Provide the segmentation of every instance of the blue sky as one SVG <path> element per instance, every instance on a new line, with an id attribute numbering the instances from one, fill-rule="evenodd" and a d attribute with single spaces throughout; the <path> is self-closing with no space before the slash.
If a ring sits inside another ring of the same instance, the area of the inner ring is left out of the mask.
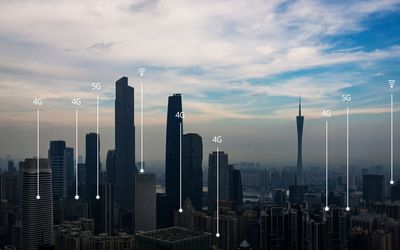
<path id="1" fill-rule="evenodd" d="M 400 79 L 398 70 L 400 51 L 400 1 L 207 1 L 165 1 L 161 0 L 141 1 L 43 1 L 0 1 L 0 141 L 16 140 L 13 144 L 1 143 L 0 156 L 11 155 L 20 158 L 35 153 L 33 97 L 45 97 L 42 120 L 44 125 L 42 154 L 46 155 L 48 140 L 61 138 L 73 145 L 74 108 L 70 103 L 72 98 L 81 97 L 84 104 L 80 107 L 83 145 L 84 132 L 93 131 L 95 118 L 93 110 L 96 96 L 90 89 L 90 82 L 102 82 L 101 103 L 102 155 L 113 146 L 113 118 L 114 82 L 125 74 L 136 89 L 136 107 L 139 111 L 140 96 L 139 81 L 136 69 L 143 66 L 147 69 L 144 80 L 145 142 L 148 161 L 162 165 L 167 96 L 176 92 L 182 93 L 185 113 L 185 131 L 203 134 L 206 153 L 214 149 L 209 139 L 216 133 L 224 133 L 232 161 L 258 161 L 272 164 L 291 165 L 295 160 L 295 135 L 294 118 L 296 114 L 298 94 L 302 96 L 304 103 L 303 113 L 306 117 L 305 150 L 305 165 L 317 165 L 323 161 L 320 140 L 323 136 L 321 128 L 321 111 L 326 108 L 333 109 L 332 129 L 338 145 L 342 145 L 342 122 L 346 106 L 339 101 L 343 92 L 352 94 L 352 124 L 360 134 L 355 136 L 354 163 L 387 165 L 387 124 L 390 90 L 386 80 Z M 341 151 L 333 148 L 333 159 L 340 166 L 344 156 Z M 377 141 L 385 145 L 376 150 Z M 395 110 L 397 116 L 398 102 L 395 98 Z M 373 159 L 365 159 L 373 152 Z M 139 124 L 138 111 L 135 124 Z"/>

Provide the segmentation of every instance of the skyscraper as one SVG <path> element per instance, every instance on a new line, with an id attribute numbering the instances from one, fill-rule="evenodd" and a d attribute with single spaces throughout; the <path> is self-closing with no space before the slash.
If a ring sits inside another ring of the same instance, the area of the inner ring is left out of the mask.
<path id="1" fill-rule="evenodd" d="M 75 149 L 69 147 L 65 148 L 64 157 L 64 164 L 66 171 L 66 188 L 67 188 L 66 192 L 68 196 L 74 196 L 75 192 L 74 186 L 75 182 L 74 173 L 74 150 Z"/>
<path id="2" fill-rule="evenodd" d="M 193 207 L 197 210 L 201 210 L 202 206 L 202 198 L 203 176 L 202 169 L 203 149 L 202 138 L 197 134 L 191 133 L 183 135 L 182 142 L 182 187 L 183 185 L 182 194 L 182 199 L 184 202 L 187 198 L 191 200 Z"/>
<path id="3" fill-rule="evenodd" d="M 107 182 L 111 183 L 115 183 L 115 150 L 108 150 L 107 154 L 106 163 L 106 170 Z"/>
<path id="4" fill-rule="evenodd" d="M 231 171 L 231 167 L 228 163 L 228 155 L 222 151 L 218 152 L 219 172 L 219 200 L 229 201 L 231 196 L 230 197 Z M 214 211 L 217 198 L 216 193 L 217 195 L 217 152 L 212 152 L 209 156 L 208 181 L 208 209 L 210 213 Z"/>
<path id="5" fill-rule="evenodd" d="M 127 77 L 121 77 L 116 83 L 115 115 L 115 180 L 114 184 L 115 196 L 115 201 L 119 203 L 121 208 L 122 212 L 132 211 L 134 209 L 135 181 L 134 176 L 136 172 L 135 161 L 135 137 L 134 114 L 134 88 L 129 86 Z M 134 225 L 134 221 L 132 221 L 131 225 Z"/>
<path id="6" fill-rule="evenodd" d="M 183 136 L 180 132 L 180 127 L 183 120 L 181 115 L 182 111 L 182 102 L 180 94 L 174 94 L 173 96 L 169 96 L 168 101 L 167 123 L 166 134 L 166 159 L 165 163 L 166 169 L 166 193 L 170 202 L 172 203 L 172 207 L 176 210 L 179 208 L 180 182 L 180 136 Z"/>
<path id="7" fill-rule="evenodd" d="M 237 169 L 233 169 L 233 165 L 232 164 L 231 175 L 231 180 L 230 191 L 231 201 L 234 201 L 239 206 L 243 205 L 243 191 L 242 182 L 241 171 Z"/>
<path id="8" fill-rule="evenodd" d="M 88 133 L 90 134 L 86 134 L 86 158 L 85 156 L 86 164 L 86 184 L 89 185 L 96 184 L 97 182 L 97 165 L 99 161 L 100 157 L 100 137 L 98 137 L 98 134 L 94 133 Z M 99 140 L 98 142 L 96 141 Z"/>
<path id="9" fill-rule="evenodd" d="M 299 114 L 296 118 L 297 128 L 298 146 L 297 165 L 297 181 L 299 185 L 304 185 L 304 184 L 303 177 L 304 179 L 303 172 L 302 151 L 302 141 L 303 133 L 304 117 L 301 113 L 301 99 L 299 96 Z"/>
<path id="10" fill-rule="evenodd" d="M 22 218 L 21 216 L 22 224 L 22 250 L 34 250 L 38 249 L 38 246 L 42 244 L 53 244 L 53 209 L 52 176 L 52 172 L 47 159 L 39 159 L 39 184 L 40 182 L 39 189 L 40 199 L 36 199 L 37 191 L 37 159 L 25 159 L 23 170 L 22 197 L 21 201 L 22 209 Z"/>
<path id="11" fill-rule="evenodd" d="M 66 179 L 66 170 L 64 162 L 64 157 L 66 146 L 64 141 L 59 140 L 57 141 L 50 141 L 50 148 L 48 152 L 48 157 L 50 162 L 52 177 L 53 199 L 57 200 L 62 199 L 66 196 L 66 189 L 67 191 L 66 184 L 67 184 Z"/>
<path id="12" fill-rule="evenodd" d="M 146 172 L 144 173 L 138 173 L 136 176 L 136 185 L 135 192 L 136 190 L 135 199 L 135 224 L 136 222 L 135 229 L 137 231 L 150 231 L 156 229 L 156 176 L 154 173 Z"/>

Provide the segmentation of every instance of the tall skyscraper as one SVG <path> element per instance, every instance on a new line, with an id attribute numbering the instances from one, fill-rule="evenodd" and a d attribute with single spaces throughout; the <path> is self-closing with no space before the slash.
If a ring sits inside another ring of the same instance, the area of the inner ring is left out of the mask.
<path id="1" fill-rule="evenodd" d="M 182 200 L 190 199 L 194 208 L 197 210 L 201 210 L 202 206 L 202 198 L 203 176 L 202 169 L 203 149 L 202 138 L 197 134 L 190 133 L 183 135 L 182 142 L 182 187 L 183 185 L 182 194 Z"/>
<path id="2" fill-rule="evenodd" d="M 67 147 L 66 149 L 65 147 L 64 158 L 64 164 L 66 171 L 66 181 L 67 181 L 66 185 L 67 189 L 66 192 L 69 197 L 74 196 L 75 192 L 74 186 L 75 182 L 74 171 L 74 149 L 69 147 Z"/>
<path id="3" fill-rule="evenodd" d="M 97 165 L 99 161 L 100 163 L 100 137 L 98 137 L 98 134 L 94 133 L 88 133 L 90 134 L 86 134 L 86 158 L 85 156 L 86 164 L 86 183 L 87 185 L 96 184 L 97 182 Z M 98 142 L 96 141 L 99 140 Z"/>
<path id="4" fill-rule="evenodd" d="M 228 155 L 222 151 L 218 152 L 219 170 L 219 200 L 229 201 L 231 196 L 230 197 L 231 171 L 231 167 L 228 163 Z M 216 195 L 217 191 L 217 152 L 212 152 L 209 156 L 208 181 L 208 209 L 210 213 L 215 210 L 215 206 L 217 199 Z"/>
<path id="5" fill-rule="evenodd" d="M 170 202 L 172 203 L 173 208 L 177 210 L 179 207 L 179 200 L 180 190 L 179 186 L 180 182 L 180 136 L 183 136 L 180 132 L 180 127 L 183 120 L 181 115 L 182 111 L 182 100 L 180 94 L 174 94 L 173 96 L 169 96 L 168 101 L 167 123 L 166 134 L 166 162 L 165 160 L 166 168 L 166 193 Z"/>
<path id="6" fill-rule="evenodd" d="M 37 159 L 26 159 L 24 163 L 21 199 L 22 211 L 21 223 L 22 227 L 22 250 L 37 250 L 39 245 L 46 244 L 53 244 L 53 204 L 52 181 L 52 172 L 47 159 L 39 159 L 39 179 L 40 187 L 39 189 L 40 199 L 36 199 L 37 193 Z"/>
<path id="7" fill-rule="evenodd" d="M 135 199 L 135 224 L 136 222 L 135 229 L 137 231 L 150 231 L 156 229 L 156 176 L 154 173 L 146 172 L 144 173 L 138 173 L 136 176 L 136 185 L 135 192 L 136 190 Z"/>
<path id="8" fill-rule="evenodd" d="M 115 201 L 119 203 L 121 208 L 122 212 L 131 211 L 134 209 L 134 197 L 135 179 L 134 177 L 136 172 L 135 161 L 135 137 L 134 114 L 134 88 L 129 86 L 127 77 L 121 77 L 116 83 L 115 115 L 115 180 L 114 184 L 115 196 Z M 135 225 L 133 221 L 131 225 Z"/>
<path id="9" fill-rule="evenodd" d="M 91 185 L 91 189 L 92 189 L 91 193 L 94 194 L 90 198 L 90 217 L 94 219 L 94 233 L 97 235 L 103 233 L 110 235 L 114 234 L 114 229 L 113 225 L 114 223 L 113 219 L 114 213 L 112 184 L 108 183 L 99 183 L 99 194 L 102 199 L 97 199 L 94 197 L 97 188 L 95 184 Z"/>
<path id="10" fill-rule="evenodd" d="M 299 185 L 304 185 L 304 182 L 303 177 L 304 179 L 303 171 L 302 152 L 302 141 L 303 133 L 304 117 L 301 113 L 301 99 L 299 96 L 299 114 L 296 118 L 297 128 L 298 146 L 297 165 L 297 181 Z"/>
<path id="11" fill-rule="evenodd" d="M 50 148 L 48 152 L 48 156 L 50 163 L 52 171 L 52 181 L 53 195 L 53 199 L 57 200 L 62 199 L 66 196 L 66 192 L 67 188 L 66 187 L 67 183 L 66 178 L 66 168 L 64 162 L 64 158 L 66 146 L 65 141 L 57 140 L 59 141 L 50 141 Z"/>

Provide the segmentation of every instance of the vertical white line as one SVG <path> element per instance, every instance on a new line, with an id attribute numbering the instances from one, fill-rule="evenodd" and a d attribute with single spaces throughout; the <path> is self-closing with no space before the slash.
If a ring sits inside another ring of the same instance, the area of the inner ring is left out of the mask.
<path id="1" fill-rule="evenodd" d="M 140 171 L 142 173 L 144 172 L 143 163 L 143 133 L 143 95 L 144 97 L 143 90 L 143 82 L 141 79 L 141 127 L 141 140 L 141 161 L 140 166 L 141 164 Z"/>
<path id="2" fill-rule="evenodd" d="M 78 150 L 78 109 L 76 109 L 75 116 L 76 120 L 75 118 L 75 186 L 76 192 L 75 199 L 79 199 L 78 188 L 78 176 L 79 172 L 78 167 L 78 161 L 79 155 Z"/>
<path id="3" fill-rule="evenodd" d="M 326 151 L 326 159 L 325 163 L 326 167 L 326 204 L 325 211 L 328 211 L 329 209 L 328 203 L 329 205 L 328 196 L 328 155 L 328 137 L 328 121 L 326 120 Z"/>
<path id="4" fill-rule="evenodd" d="M 98 199 L 100 198 L 99 193 L 99 96 L 97 96 L 96 109 L 96 158 L 97 176 L 97 192 L 96 199 Z"/>
<path id="5" fill-rule="evenodd" d="M 347 153 L 346 162 L 347 169 L 346 170 L 347 174 L 346 179 L 347 177 L 347 186 L 346 184 L 347 192 L 347 205 L 346 210 L 349 210 L 349 107 L 347 107 L 347 113 L 346 128 L 347 132 L 346 135 L 346 149 Z"/>
<path id="6" fill-rule="evenodd" d="M 182 122 L 180 123 L 179 138 L 180 138 L 179 143 L 179 163 L 180 185 L 180 201 L 179 207 L 180 205 L 179 211 L 181 214 L 183 210 L 182 209 Z"/>
<path id="7" fill-rule="evenodd" d="M 394 180 L 393 165 L 393 93 L 391 93 L 391 158 L 390 162 L 391 168 L 391 177 L 390 184 L 394 184 Z"/>
<path id="8" fill-rule="evenodd" d="M 37 155 L 37 197 L 35 198 L 40 199 L 40 112 L 38 107 L 37 112 L 37 153 L 36 151 Z"/>
<path id="9" fill-rule="evenodd" d="M 217 192 L 216 197 L 217 195 L 217 209 L 216 213 L 217 217 L 217 232 L 216 237 L 218 237 L 220 236 L 219 231 L 219 149 L 217 146 L 216 167 L 216 176 L 217 181 L 216 179 L 217 184 L 216 187 Z"/>

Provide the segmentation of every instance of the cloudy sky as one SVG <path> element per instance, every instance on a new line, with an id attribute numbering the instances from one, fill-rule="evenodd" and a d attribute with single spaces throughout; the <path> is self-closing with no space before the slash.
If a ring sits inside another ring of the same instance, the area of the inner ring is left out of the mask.
<path id="1" fill-rule="evenodd" d="M 332 164 L 340 165 L 345 163 L 345 115 L 346 103 L 341 102 L 341 94 L 352 94 L 351 111 L 351 161 L 359 165 L 389 164 L 390 120 L 390 90 L 387 80 L 399 79 L 400 33 L 400 1 L 304 1 L 222 1 L 208 0 L 200 1 L 152 0 L 146 1 L 70 0 L 14 1 L 0 0 L 0 158 L 9 155 L 16 158 L 31 156 L 36 152 L 36 108 L 32 103 L 33 98 L 40 97 L 45 99 L 41 111 L 41 155 L 46 156 L 50 139 L 66 139 L 68 146 L 74 146 L 75 107 L 71 103 L 72 98 L 80 97 L 83 104 L 79 107 L 80 129 L 80 154 L 84 155 L 84 134 L 96 129 L 96 94 L 100 96 L 100 124 L 102 155 L 114 146 L 114 83 L 120 76 L 127 76 L 135 90 L 136 111 L 140 110 L 140 79 L 136 69 L 144 66 L 147 70 L 143 79 L 144 91 L 144 156 L 149 165 L 162 166 L 164 158 L 165 130 L 167 96 L 173 93 L 182 93 L 185 116 L 184 131 L 202 134 L 206 155 L 215 148 L 210 139 L 215 135 L 223 135 L 224 141 L 222 147 L 229 154 L 231 162 L 246 161 L 257 161 L 271 165 L 295 165 L 296 153 L 296 132 L 295 122 L 298 95 L 303 97 L 305 122 L 304 149 L 304 165 L 316 165 L 324 163 L 325 120 L 320 116 L 323 109 L 332 109 L 333 117 L 329 118 Z M 395 151 L 399 145 L 398 92 L 395 87 Z M 91 82 L 102 82 L 102 91 L 94 92 L 91 88 Z M 137 136 L 140 130 L 139 112 L 136 112 Z"/>

